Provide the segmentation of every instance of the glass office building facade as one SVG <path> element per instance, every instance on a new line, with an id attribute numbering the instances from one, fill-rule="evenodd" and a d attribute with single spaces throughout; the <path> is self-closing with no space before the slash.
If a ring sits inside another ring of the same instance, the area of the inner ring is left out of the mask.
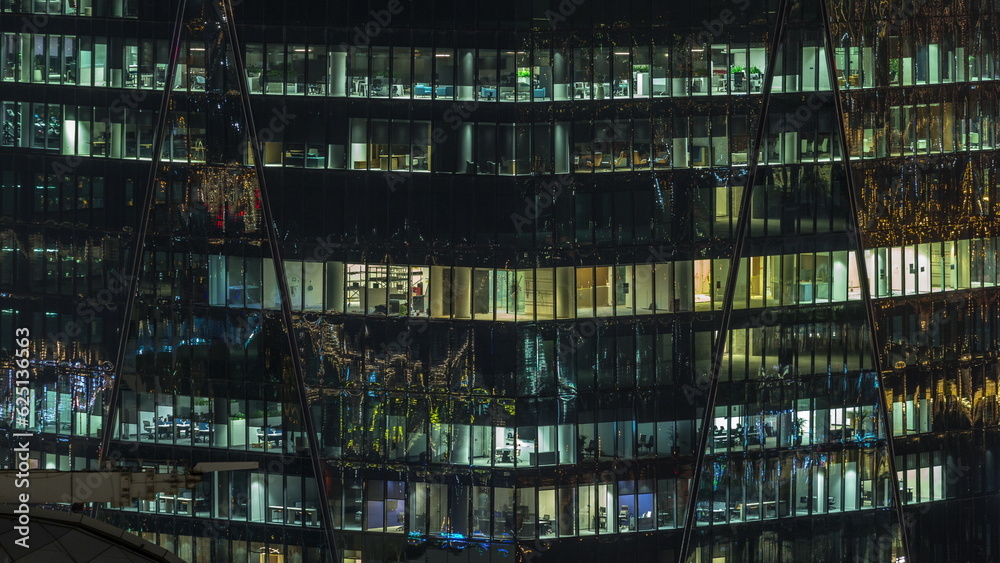
<path id="1" fill-rule="evenodd" d="M 419 0 L 348 2 L 0 0 L 0 328 L 4 419 L 11 429 L 31 432 L 32 468 L 96 471 L 105 464 L 169 473 L 205 461 L 257 461 L 258 470 L 208 473 L 199 486 L 116 506 L 80 507 L 194 561 L 341 562 L 456 561 L 966 561 L 998 558 L 998 335 L 1000 7 L 994 0 L 929 0 L 893 5 L 858 0 L 663 2 L 531 1 L 468 4 Z"/>

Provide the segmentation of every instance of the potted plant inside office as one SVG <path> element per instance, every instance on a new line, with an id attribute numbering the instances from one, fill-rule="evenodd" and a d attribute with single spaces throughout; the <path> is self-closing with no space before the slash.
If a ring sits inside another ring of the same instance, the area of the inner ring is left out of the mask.
<path id="1" fill-rule="evenodd" d="M 896 83 L 901 78 L 899 72 L 900 66 L 900 62 L 899 58 L 889 59 L 889 72 L 890 82 Z"/>
<path id="2" fill-rule="evenodd" d="M 229 428 L 229 446 L 244 446 L 246 443 L 246 416 L 241 410 L 235 413 L 230 415 Z"/>
<path id="3" fill-rule="evenodd" d="M 756 66 L 750 66 L 748 70 L 750 91 L 752 92 L 761 90 L 763 82 L 763 75 L 761 69 Z"/>
<path id="4" fill-rule="evenodd" d="M 806 419 L 802 418 L 797 418 L 793 424 L 794 428 L 793 441 L 794 446 L 800 446 L 802 445 L 806 423 Z"/>
<path id="5" fill-rule="evenodd" d="M 264 87 L 266 93 L 282 93 L 284 77 L 284 70 L 279 66 L 271 68 L 265 73 Z"/>
<path id="6" fill-rule="evenodd" d="M 40 82 L 43 80 L 43 76 L 45 65 L 45 59 L 43 55 L 35 55 L 34 59 L 33 78 L 34 82 Z"/>

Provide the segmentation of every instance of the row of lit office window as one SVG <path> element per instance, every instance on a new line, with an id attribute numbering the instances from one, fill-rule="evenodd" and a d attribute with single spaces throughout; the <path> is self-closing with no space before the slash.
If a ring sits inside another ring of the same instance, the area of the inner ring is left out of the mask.
<path id="1" fill-rule="evenodd" d="M 179 487 L 176 492 L 161 492 L 147 499 L 133 499 L 131 504 L 120 508 L 124 511 L 201 518 L 222 518 L 237 521 L 284 525 L 317 527 L 320 523 L 319 508 L 321 502 L 314 478 L 290 474 L 234 471 L 219 473 L 206 473 L 195 487 Z M 66 471 L 86 469 L 88 459 L 78 456 L 43 452 L 38 454 L 38 466 L 44 469 Z M 178 470 L 168 465 L 143 463 L 124 456 L 119 463 L 123 467 L 164 473 Z"/>
<path id="2" fill-rule="evenodd" d="M 325 405 L 337 422 L 319 433 L 324 455 L 333 459 L 376 459 L 392 462 L 426 462 L 468 466 L 525 467 L 578 464 L 583 461 L 689 455 L 697 450 L 699 422 L 693 419 L 649 421 L 628 420 L 550 424 L 503 423 L 469 424 L 462 415 L 451 415 L 447 402 L 421 400 L 419 394 L 393 394 Z M 306 443 L 307 434 L 286 422 L 281 403 L 230 399 L 208 399 L 182 395 L 154 398 L 153 394 L 124 393 L 123 417 L 118 423 L 115 440 L 289 454 L 299 451 Z M 829 399 L 779 398 L 777 392 L 766 404 L 716 405 L 708 453 L 748 451 L 836 443 L 864 442 L 883 438 L 875 406 L 831 406 Z M 42 433 L 100 437 L 103 419 L 80 392 L 31 387 L 28 394 L 32 400 L 26 428 Z M 928 433 L 933 430 L 934 399 L 898 398 L 892 409 L 894 436 Z M 514 401 L 500 398 L 495 405 L 502 409 L 515 409 Z M 480 414 L 492 409 L 486 400 L 470 408 Z M 428 421 L 427 410 L 439 413 L 436 420 Z M 256 406 L 263 408 L 248 413 L 240 409 Z"/>
<path id="3" fill-rule="evenodd" d="M 16 12 L 25 14 L 82 17 L 117 18 L 138 18 L 138 0 L 110 0 L 106 1 L 92 0 L 1 0 L 0 5 L 0 12 L 9 13 Z M 39 26 L 39 21 L 47 21 L 28 16 L 23 20 L 27 24 Z"/>
<path id="4" fill-rule="evenodd" d="M 350 119 L 342 143 L 308 143 L 276 140 L 261 143 L 262 165 L 302 168 L 502 175 L 577 174 L 748 165 L 749 141 L 747 115 L 706 115 L 604 122 L 552 122 L 531 124 L 464 122 L 434 129 L 432 121 Z M 20 102 L 0 102 L 0 146 L 48 149 L 64 155 L 152 160 L 156 123 L 154 110 L 126 110 Z M 850 128 L 851 157 L 864 159 L 994 149 L 1000 130 L 992 106 L 984 103 L 979 112 L 965 117 L 954 116 L 955 104 L 892 107 L 887 127 L 868 126 L 868 116 Z M 815 124 L 797 131 L 782 132 L 778 122 L 765 136 L 758 162 L 769 165 L 839 161 L 843 155 L 836 132 L 819 130 Z M 174 112 L 160 152 L 163 161 L 199 164 L 213 160 L 208 134 L 207 114 Z M 236 147 L 244 164 L 253 164 L 253 157 L 247 146 Z"/>
<path id="5" fill-rule="evenodd" d="M 344 314 L 447 317 L 459 319 L 521 321 L 653 314 L 722 309 L 730 265 L 729 259 L 658 262 L 651 261 L 641 264 L 519 269 L 513 270 L 422 265 L 385 265 L 336 262 L 286 261 L 284 266 L 293 311 L 328 311 Z M 870 249 L 865 252 L 870 287 L 874 298 L 997 286 L 998 240 L 985 238 Z M 854 301 L 862 299 L 854 251 L 821 252 L 742 258 L 734 301 L 735 308 L 753 308 Z M 281 307 L 272 259 L 209 256 L 208 293 L 210 306 L 274 309 Z"/>
<path id="6" fill-rule="evenodd" d="M 331 509 L 335 528 L 343 530 L 502 540 L 617 534 L 683 527 L 686 492 L 695 484 L 688 478 L 649 475 L 639 479 L 600 476 L 595 482 L 558 486 L 450 486 L 446 484 L 348 477 L 332 492 Z M 788 454 L 774 458 L 752 460 L 730 459 L 718 465 L 714 481 L 701 484 L 702 492 L 695 511 L 696 525 L 704 526 L 851 512 L 892 506 L 890 482 L 878 451 L 851 450 L 808 454 L 806 460 Z M 204 486 L 179 491 L 177 495 L 159 495 L 155 501 L 141 501 L 123 510 L 273 524 L 318 525 L 319 499 L 288 502 L 301 486 L 285 491 L 281 488 L 292 482 L 312 482 L 312 478 L 252 473 L 230 477 L 210 476 Z M 901 500 L 907 504 L 941 501 L 955 494 L 948 487 L 958 477 L 942 452 L 899 456 L 897 475 Z M 314 486 L 306 488 L 304 498 L 315 494 Z"/>
<path id="7" fill-rule="evenodd" d="M 442 484 L 345 478 L 341 496 L 334 495 L 334 517 L 338 528 L 376 532 L 413 532 L 430 535 L 453 532 L 461 536 L 497 539 L 576 536 L 625 533 L 682 527 L 686 495 L 693 482 L 673 476 L 628 479 L 600 476 L 597 482 L 565 486 L 473 487 L 452 487 Z M 806 460 L 788 455 L 775 458 L 751 460 L 733 459 L 720 463 L 712 483 L 702 483 L 703 494 L 696 508 L 697 526 L 856 511 L 891 505 L 891 491 L 884 484 L 890 482 L 875 451 L 847 450 L 826 454 L 806 454 Z M 942 452 L 923 455 L 900 456 L 897 476 L 903 501 L 908 504 L 946 499 L 946 480 L 956 478 L 946 467 Z"/>
<path id="8" fill-rule="evenodd" d="M 602 45 L 554 48 L 537 46 L 485 49 L 430 47 L 373 47 L 248 43 L 245 54 L 247 84 L 251 93 L 260 94 L 412 99 L 476 100 L 489 102 L 594 100 L 711 95 L 761 94 L 768 56 L 762 43 L 727 43 L 719 42 L 696 45 L 611 47 Z M 167 75 L 169 43 L 166 39 L 115 38 L 31 33 L 4 33 L 0 55 L 0 67 L 4 81 L 45 83 L 118 88 L 164 88 Z M 834 79 L 842 89 L 996 80 L 992 52 L 970 55 L 957 37 L 950 41 L 938 37 L 930 44 L 913 46 L 906 57 L 900 52 L 881 68 L 873 46 L 835 48 L 836 74 L 830 72 L 824 49 L 813 40 L 782 48 L 772 87 L 775 92 L 831 91 Z M 173 88 L 194 93 L 222 87 L 208 84 L 207 68 L 215 43 L 183 40 Z M 875 81 L 880 72 L 889 78 L 885 85 Z"/>
<path id="9" fill-rule="evenodd" d="M 628 420 L 568 424 L 504 426 L 427 421 L 412 395 L 408 401 L 398 397 L 381 406 L 376 402 L 364 407 L 357 405 L 339 413 L 341 429 L 330 428 L 322 433 L 323 455 L 332 459 L 432 463 L 478 467 L 522 468 L 553 465 L 575 465 L 589 460 L 638 459 L 693 454 L 698 440 L 698 421 L 692 419 L 643 422 Z M 875 405 L 831 408 L 826 401 L 797 398 L 781 400 L 783 411 L 773 401 L 764 413 L 761 404 L 716 406 L 706 454 L 777 449 L 815 445 L 864 443 L 883 438 Z M 115 439 L 171 445 L 199 446 L 239 450 L 256 449 L 263 453 L 292 454 L 304 447 L 306 436 L 301 432 L 283 431 L 281 408 L 249 414 L 234 410 L 239 401 L 214 401 L 217 405 L 232 403 L 228 423 L 219 423 L 215 412 L 197 407 L 213 401 L 194 397 L 196 408 L 191 409 L 191 397 L 176 396 L 164 405 L 152 404 L 149 410 L 124 409 L 137 415 L 120 423 Z M 35 408 L 28 418 L 30 430 L 45 433 L 99 437 L 102 417 L 87 413 L 78 393 L 32 388 Z M 892 409 L 894 437 L 932 432 L 935 399 L 898 399 Z M 125 399 L 130 406 L 135 394 L 126 393 Z M 148 403 L 153 395 L 143 394 L 140 398 Z"/>

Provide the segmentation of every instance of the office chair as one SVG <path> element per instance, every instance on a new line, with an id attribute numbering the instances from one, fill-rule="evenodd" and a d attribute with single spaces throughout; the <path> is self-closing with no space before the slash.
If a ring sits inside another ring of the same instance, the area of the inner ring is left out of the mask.
<path id="1" fill-rule="evenodd" d="M 812 158 L 816 156 L 814 145 L 814 140 L 808 139 L 801 139 L 800 144 L 800 157 L 805 158 Z"/>
<path id="2" fill-rule="evenodd" d="M 596 168 L 601 166 L 603 158 L 603 153 L 596 153 L 592 161 L 589 160 L 585 163 L 592 168 Z"/>
<path id="3" fill-rule="evenodd" d="M 816 152 L 816 156 L 821 157 L 825 156 L 828 157 L 830 156 L 830 141 L 829 137 L 824 137 L 820 143 L 818 148 Z"/>
<path id="4" fill-rule="evenodd" d="M 597 449 L 596 441 L 592 439 L 585 450 L 587 452 L 592 456 L 596 458 L 597 457 L 596 453 Z"/>
<path id="5" fill-rule="evenodd" d="M 470 161 L 466 161 L 466 169 L 465 173 L 468 174 L 476 174 L 477 172 L 477 168 L 474 162 Z"/>
<path id="6" fill-rule="evenodd" d="M 647 453 L 651 453 L 652 450 L 655 446 L 654 436 L 649 434 L 646 438 L 645 448 L 646 447 L 648 451 Z"/>
<path id="7" fill-rule="evenodd" d="M 743 90 L 745 87 L 744 81 L 744 77 L 743 73 L 737 73 L 733 75 L 734 80 L 733 81 L 734 89 L 739 90 Z"/>
<path id="8" fill-rule="evenodd" d="M 199 435 L 200 441 L 208 443 L 210 438 L 210 427 L 209 423 L 203 422 L 199 424 Z"/>
<path id="9" fill-rule="evenodd" d="M 148 439 L 154 439 L 155 437 L 154 432 L 154 428 L 151 421 L 147 420 L 143 420 L 143 432 L 147 435 Z"/>

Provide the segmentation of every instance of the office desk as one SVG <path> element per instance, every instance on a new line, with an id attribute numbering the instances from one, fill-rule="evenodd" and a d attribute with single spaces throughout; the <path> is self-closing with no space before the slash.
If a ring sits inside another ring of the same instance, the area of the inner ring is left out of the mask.
<path id="1" fill-rule="evenodd" d="M 727 510 L 725 502 L 717 501 L 709 502 L 705 502 L 699 502 L 696 508 L 696 520 L 701 521 L 708 521 L 709 517 L 713 521 L 724 521 L 726 518 Z"/>
<path id="2" fill-rule="evenodd" d="M 212 431 L 211 426 L 206 423 L 201 423 L 193 428 L 193 437 L 196 442 L 209 442 L 211 438 L 211 433 Z"/>
<path id="3" fill-rule="evenodd" d="M 496 448 L 494 458 L 495 463 L 513 463 L 516 456 L 514 448 L 509 446 L 507 447 Z"/>
<path id="4" fill-rule="evenodd" d="M 758 518 L 762 516 L 762 510 L 766 510 L 770 514 L 775 515 L 778 505 L 777 501 L 758 501 L 738 504 L 733 510 L 735 518 L 746 518 L 752 514 Z"/>
<path id="5" fill-rule="evenodd" d="M 734 437 L 728 433 L 721 434 L 713 434 L 713 443 L 716 448 L 722 448 L 727 447 L 733 445 L 734 441 Z"/>
<path id="6" fill-rule="evenodd" d="M 193 515 L 195 505 L 205 501 L 205 498 L 196 498 L 177 496 L 160 495 L 158 499 L 162 507 L 162 511 L 172 513 L 176 511 L 190 515 Z"/>
<path id="7" fill-rule="evenodd" d="M 409 155 L 379 155 L 379 168 L 383 170 L 390 170 L 390 164 L 392 170 L 396 170 L 404 168 L 408 168 L 408 161 Z"/>
<path id="8" fill-rule="evenodd" d="M 284 517 L 286 511 L 293 516 L 293 521 L 303 521 L 305 517 L 309 517 L 309 523 L 315 525 L 317 522 L 317 510 L 312 508 L 293 507 L 281 506 L 268 506 L 272 514 L 272 520 L 279 520 L 284 523 L 287 523 Z M 281 513 L 280 517 L 275 515 Z"/>
<path id="9" fill-rule="evenodd" d="M 539 519 L 537 522 L 537 530 L 538 534 L 554 534 L 554 520 L 550 519 Z"/>
<path id="10" fill-rule="evenodd" d="M 813 287 L 812 283 L 808 282 L 799 282 L 798 287 L 798 298 L 799 302 L 813 302 Z"/>
<path id="11" fill-rule="evenodd" d="M 269 443 L 274 442 L 274 445 L 279 445 L 282 440 L 283 436 L 282 431 L 270 431 L 265 434 L 258 430 L 257 436 L 259 442 L 263 443 L 265 441 Z"/>
<path id="12" fill-rule="evenodd" d="M 287 166 L 296 166 L 310 168 L 323 168 L 325 163 L 325 157 L 314 154 L 303 154 L 301 151 L 285 152 L 284 163 Z"/>

